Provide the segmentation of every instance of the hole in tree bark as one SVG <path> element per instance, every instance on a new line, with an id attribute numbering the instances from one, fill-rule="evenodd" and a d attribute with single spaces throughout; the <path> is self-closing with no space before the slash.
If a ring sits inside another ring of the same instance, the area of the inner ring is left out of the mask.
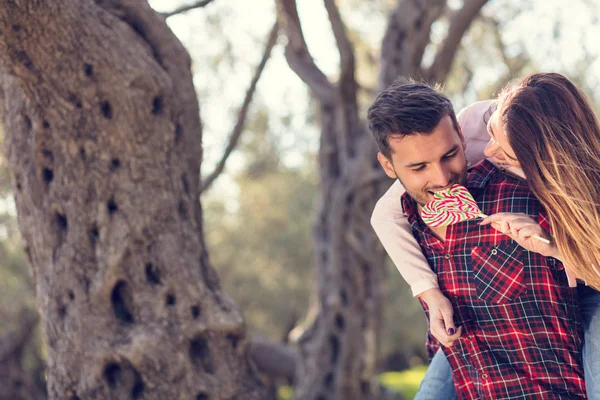
<path id="1" fill-rule="evenodd" d="M 193 305 L 191 308 L 191 312 L 194 319 L 197 319 L 200 315 L 200 307 L 197 305 Z"/>
<path id="2" fill-rule="evenodd" d="M 55 216 L 57 225 L 60 230 L 65 231 L 67 230 L 68 224 L 66 216 L 62 214 L 58 213 L 57 212 Z"/>
<path id="3" fill-rule="evenodd" d="M 104 366 L 103 375 L 109 386 L 109 387 L 114 388 L 119 384 L 122 379 L 122 369 L 120 365 L 116 363 L 109 363 Z"/>
<path id="4" fill-rule="evenodd" d="M 189 186 L 188 179 L 186 174 L 183 174 L 181 179 L 182 181 L 182 185 L 185 193 L 188 194 L 189 194 Z"/>
<path id="5" fill-rule="evenodd" d="M 180 200 L 178 206 L 178 210 L 179 214 L 182 219 L 187 219 L 188 217 L 188 213 L 187 208 L 183 200 Z"/>
<path id="6" fill-rule="evenodd" d="M 89 233 L 89 237 L 91 246 L 94 247 L 96 246 L 99 236 L 99 232 L 98 228 L 95 224 L 90 228 Z"/>
<path id="7" fill-rule="evenodd" d="M 345 323 L 345 319 L 344 318 L 340 313 L 336 314 L 335 321 L 336 327 L 340 330 L 344 330 Z"/>
<path id="8" fill-rule="evenodd" d="M 112 119 L 113 115 L 112 108 L 111 104 L 107 101 L 105 101 L 100 104 L 101 111 L 103 116 L 108 119 Z"/>
<path id="9" fill-rule="evenodd" d="M 339 350 L 340 345 L 339 340 L 335 335 L 331 335 L 329 339 L 331 350 L 331 362 L 332 364 L 336 364 L 338 360 L 339 356 Z"/>
<path id="10" fill-rule="evenodd" d="M 422 28 L 423 21 L 422 18 L 418 18 L 415 22 L 415 27 L 418 31 L 419 30 Z"/>
<path id="11" fill-rule="evenodd" d="M 132 389 L 131 395 L 133 400 L 137 400 L 138 399 L 142 396 L 145 389 L 145 386 L 140 374 L 136 371 L 138 370 L 133 369 L 134 377 L 134 385 Z"/>
<path id="12" fill-rule="evenodd" d="M 46 120 L 44 120 L 43 123 L 43 128 L 46 129 L 50 128 L 50 123 Z"/>
<path id="13" fill-rule="evenodd" d="M 31 130 L 32 124 L 31 120 L 28 116 L 24 115 L 23 118 L 23 123 L 26 130 Z"/>
<path id="14" fill-rule="evenodd" d="M 74 295 L 73 291 L 68 291 L 68 294 L 69 300 L 73 301 L 75 299 L 75 295 Z"/>
<path id="15" fill-rule="evenodd" d="M 20 191 L 22 190 L 22 186 L 20 182 L 17 182 L 16 185 L 17 190 Z"/>
<path id="16" fill-rule="evenodd" d="M 117 282 L 111 293 L 111 301 L 114 313 L 117 319 L 124 323 L 130 324 L 134 323 L 134 319 L 132 311 L 133 300 L 129 285 L 124 281 L 122 280 Z"/>
<path id="17" fill-rule="evenodd" d="M 363 381 L 361 381 L 361 391 L 364 395 L 368 395 L 370 392 L 370 386 L 369 382 Z"/>
<path id="18" fill-rule="evenodd" d="M 160 273 L 157 267 L 156 267 L 151 263 L 147 263 L 145 267 L 146 279 L 148 283 L 155 285 L 161 284 Z"/>
<path id="19" fill-rule="evenodd" d="M 227 339 L 231 344 L 234 350 L 235 349 L 236 349 L 238 345 L 239 339 L 240 338 L 236 335 L 231 333 L 226 336 Z"/>
<path id="20" fill-rule="evenodd" d="M 43 149 L 41 153 L 47 160 L 51 162 L 54 161 L 54 157 L 52 152 L 50 151 L 51 150 Z"/>
<path id="21" fill-rule="evenodd" d="M 208 400 L 209 398 L 208 394 L 202 393 L 198 393 L 196 397 L 196 400 Z"/>
<path id="22" fill-rule="evenodd" d="M 15 60 L 19 63 L 23 64 L 24 67 L 30 70 L 34 69 L 33 68 L 33 64 L 27 53 L 23 51 L 20 51 L 15 54 Z"/>
<path id="23" fill-rule="evenodd" d="M 348 299 L 346 291 L 343 288 L 340 292 L 340 296 L 342 303 L 344 306 L 348 305 Z"/>
<path id="24" fill-rule="evenodd" d="M 86 161 L 86 152 L 84 148 L 85 147 L 80 147 L 79 152 L 80 157 L 82 161 Z"/>
<path id="25" fill-rule="evenodd" d="M 177 145 L 180 143 L 183 136 L 183 126 L 182 128 L 181 124 L 177 123 L 175 128 L 174 141 L 175 145 Z"/>
<path id="26" fill-rule="evenodd" d="M 172 294 L 170 293 L 166 295 L 165 301 L 167 306 L 174 306 L 176 303 L 176 297 Z"/>
<path id="27" fill-rule="evenodd" d="M 53 171 L 49 168 L 44 168 L 43 171 L 42 176 L 43 174 L 43 179 L 46 185 L 50 184 L 52 181 L 54 176 L 53 175 Z"/>
<path id="28" fill-rule="evenodd" d="M 84 72 L 85 76 L 90 77 L 93 75 L 93 66 L 90 64 L 86 63 L 85 65 L 84 63 Z"/>
<path id="29" fill-rule="evenodd" d="M 12 30 L 15 32 L 19 32 L 21 30 L 21 26 L 17 24 L 16 24 L 12 26 Z"/>
<path id="30" fill-rule="evenodd" d="M 121 365 L 116 362 L 111 362 L 106 364 L 103 370 L 103 376 L 110 388 L 115 389 L 120 388 L 126 385 L 126 389 L 131 388 L 131 398 L 135 400 L 139 399 L 144 394 L 145 386 L 140 374 L 130 363 L 126 362 Z"/>
<path id="31" fill-rule="evenodd" d="M 57 310 L 59 318 L 62 319 L 64 319 L 66 315 L 66 307 L 64 305 L 60 305 Z"/>
<path id="32" fill-rule="evenodd" d="M 152 114 L 154 115 L 158 115 L 162 113 L 163 109 L 163 100 L 161 96 L 156 96 L 158 97 L 154 97 L 152 105 Z"/>
<path id="33" fill-rule="evenodd" d="M 110 167 L 110 171 L 113 172 L 114 172 L 120 168 L 120 160 L 117 158 L 113 158 L 111 161 Z"/>
<path id="34" fill-rule="evenodd" d="M 118 207 L 113 197 L 111 197 L 108 202 L 107 205 L 107 209 L 109 213 L 110 214 L 114 214 L 118 209 Z"/>
<path id="35" fill-rule="evenodd" d="M 327 388 L 331 388 L 333 386 L 334 378 L 334 374 L 330 372 L 330 373 L 327 374 L 324 380 L 324 383 Z"/>
<path id="36" fill-rule="evenodd" d="M 207 341 L 202 335 L 198 335 L 191 342 L 189 348 L 189 356 L 192 363 L 195 367 L 200 369 L 210 374 L 214 374 L 214 366 Z"/>
<path id="37" fill-rule="evenodd" d="M 75 94 L 71 93 L 68 97 L 68 101 L 76 106 L 76 108 L 82 108 L 82 104 L 80 100 Z"/>

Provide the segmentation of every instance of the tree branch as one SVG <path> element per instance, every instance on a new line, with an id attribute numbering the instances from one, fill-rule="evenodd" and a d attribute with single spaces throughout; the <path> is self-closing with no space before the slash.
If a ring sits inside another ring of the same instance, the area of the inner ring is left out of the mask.
<path id="1" fill-rule="evenodd" d="M 432 24 L 442 13 L 445 7 L 446 0 L 424 0 L 417 2 L 413 0 L 398 0 L 396 7 L 390 15 L 381 48 L 381 64 L 379 84 L 379 90 L 382 90 L 400 77 L 409 78 L 419 73 L 424 51 L 430 40 L 430 33 Z"/>
<path id="2" fill-rule="evenodd" d="M 355 70 L 355 62 L 354 49 L 347 35 L 345 26 L 342 20 L 339 10 L 335 4 L 334 0 L 324 0 L 324 2 L 329 18 L 337 45 L 340 56 L 341 74 L 340 83 L 341 87 L 350 84 L 355 92 L 356 90 L 356 82 L 354 78 Z"/>
<path id="3" fill-rule="evenodd" d="M 306 44 L 302 31 L 296 4 L 296 0 L 277 0 L 278 10 L 278 16 L 281 27 L 285 30 L 288 41 L 285 51 L 286 59 L 290 67 L 310 88 L 317 99 L 326 104 L 332 103 L 335 97 L 335 91 L 333 86 L 321 70 L 315 64 Z"/>
<path id="4" fill-rule="evenodd" d="M 473 21 L 488 0 L 467 0 L 461 9 L 455 11 L 450 21 L 450 25 L 447 36 L 437 53 L 431 67 L 425 72 L 425 78 L 432 83 L 440 83 L 444 82 L 451 68 L 458 47 L 464 35 L 471 25 Z"/>
<path id="5" fill-rule="evenodd" d="M 274 47 L 277 41 L 278 33 L 278 26 L 276 22 L 269 33 L 269 35 L 263 53 L 262 58 L 255 72 L 254 76 L 248 89 L 238 115 L 237 121 L 232 132 L 227 146 L 221 159 L 214 170 L 204 181 L 199 192 L 202 193 L 213 184 L 216 179 L 223 171 L 228 158 L 235 148 L 243 131 L 250 104 L 251 104 L 258 82 Z"/>
<path id="6" fill-rule="evenodd" d="M 215 0 L 202 0 L 187 6 L 183 6 L 172 11 L 167 13 L 163 13 L 164 17 L 166 18 L 179 14 L 184 13 L 193 9 L 205 7 L 207 5 L 213 2 Z"/>

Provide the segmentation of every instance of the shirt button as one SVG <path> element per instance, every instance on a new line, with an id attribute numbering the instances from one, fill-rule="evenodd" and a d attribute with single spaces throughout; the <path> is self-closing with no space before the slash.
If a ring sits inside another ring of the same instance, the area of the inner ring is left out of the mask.
<path id="1" fill-rule="evenodd" d="M 496 255 L 497 253 L 497 249 L 493 248 L 495 249 L 492 249 L 491 253 L 492 255 Z"/>
<path id="2" fill-rule="evenodd" d="M 451 255 L 448 253 L 444 255 L 444 258 L 447 260 L 451 258 Z"/>
<path id="3" fill-rule="evenodd" d="M 481 375 L 481 378 L 484 379 L 488 379 L 489 377 L 489 375 L 485 373 Z"/>

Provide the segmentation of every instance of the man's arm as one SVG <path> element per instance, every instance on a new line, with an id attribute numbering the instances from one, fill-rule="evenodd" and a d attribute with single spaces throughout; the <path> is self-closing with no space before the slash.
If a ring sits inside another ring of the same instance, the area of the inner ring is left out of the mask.
<path id="1" fill-rule="evenodd" d="M 437 277 L 430 267 L 422 252 L 421 248 L 414 237 L 407 217 L 403 212 L 400 199 L 405 190 L 399 181 L 395 181 L 388 191 L 379 199 L 372 213 L 371 223 L 379 239 L 401 275 L 410 286 L 414 297 L 428 289 L 438 288 Z"/>
<path id="2" fill-rule="evenodd" d="M 461 328 L 456 330 L 453 319 L 453 309 L 450 302 L 439 289 L 436 275 L 431 269 L 418 243 L 413 235 L 408 219 L 401 209 L 400 197 L 405 191 L 399 181 L 396 181 L 378 202 L 372 215 L 371 222 L 374 229 L 384 247 L 400 273 L 410 286 L 414 296 L 418 296 L 429 308 L 430 330 L 434 337 L 440 341 L 444 346 L 451 346 L 461 335 Z"/>

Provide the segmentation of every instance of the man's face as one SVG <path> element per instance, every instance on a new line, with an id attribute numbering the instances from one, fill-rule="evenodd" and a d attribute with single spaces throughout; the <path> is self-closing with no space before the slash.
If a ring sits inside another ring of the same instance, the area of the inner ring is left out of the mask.
<path id="1" fill-rule="evenodd" d="M 445 116 L 430 134 L 416 134 L 404 136 L 390 136 L 389 141 L 392 152 L 391 161 L 381 153 L 378 154 L 378 159 L 388 176 L 392 178 L 398 178 L 410 196 L 422 206 L 433 199 L 434 192 L 447 188 L 454 184 L 464 185 L 467 175 L 467 166 L 464 152 L 465 146 L 464 140 L 461 132 L 456 130 L 449 116 Z"/>

